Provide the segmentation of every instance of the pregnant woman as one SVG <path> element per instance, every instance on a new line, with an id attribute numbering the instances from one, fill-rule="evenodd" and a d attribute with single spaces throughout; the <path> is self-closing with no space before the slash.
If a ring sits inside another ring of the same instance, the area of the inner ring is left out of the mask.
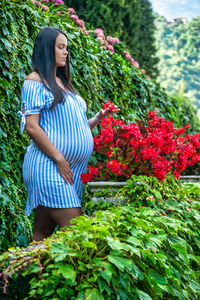
<path id="1" fill-rule="evenodd" d="M 85 172 L 89 158 L 93 150 L 93 138 L 90 130 L 104 117 L 111 113 L 119 111 L 116 106 L 114 110 L 109 107 L 104 110 L 100 110 L 93 119 L 87 120 L 86 113 L 86 104 L 82 97 L 78 95 L 71 83 L 70 73 L 68 40 L 66 34 L 57 28 L 47 27 L 39 32 L 35 41 L 32 58 L 32 65 L 33 71 L 26 79 L 23 84 L 22 91 L 22 104 L 21 111 L 18 113 L 21 118 L 21 132 L 25 129 L 31 138 L 31 143 L 27 150 L 23 164 L 23 177 L 27 190 L 28 196 L 25 213 L 30 216 L 32 209 L 36 209 L 34 224 L 34 231 L 33 240 L 39 241 L 51 235 L 57 225 L 61 228 L 65 226 L 70 227 L 70 219 L 81 215 L 81 202 L 83 186 L 80 179 L 80 175 Z"/>

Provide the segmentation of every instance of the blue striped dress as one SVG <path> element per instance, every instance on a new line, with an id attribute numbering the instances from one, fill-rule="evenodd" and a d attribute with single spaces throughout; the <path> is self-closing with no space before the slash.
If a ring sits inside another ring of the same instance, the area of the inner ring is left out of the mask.
<path id="1" fill-rule="evenodd" d="M 85 172 L 89 158 L 93 150 L 93 139 L 86 115 L 86 103 L 80 96 L 67 91 L 65 94 L 65 101 L 57 105 L 54 109 L 50 109 L 53 101 L 53 94 L 45 88 L 43 84 L 39 82 L 31 80 L 25 80 L 22 89 L 22 107 L 18 114 L 21 118 L 21 132 L 23 132 L 26 120 L 26 116 L 30 114 L 39 114 L 39 124 L 47 135 L 50 140 L 64 157 L 69 164 L 74 176 L 74 185 L 66 184 L 58 171 L 55 162 L 41 151 L 39 147 L 31 139 L 31 143 L 28 147 L 24 158 L 23 167 L 23 177 L 27 190 L 28 195 L 25 213 L 30 216 L 31 211 L 39 205 L 56 208 L 66 208 L 81 207 L 83 185 L 80 178 L 81 173 Z M 23 104 L 25 108 L 25 113 L 23 113 Z"/>

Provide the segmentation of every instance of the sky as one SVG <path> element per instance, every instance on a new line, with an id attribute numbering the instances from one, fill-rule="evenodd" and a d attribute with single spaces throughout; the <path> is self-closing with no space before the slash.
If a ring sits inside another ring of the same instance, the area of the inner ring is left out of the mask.
<path id="1" fill-rule="evenodd" d="M 163 16 L 168 20 L 172 20 L 174 18 L 182 17 L 186 17 L 189 22 L 193 17 L 200 16 L 200 0 L 150 0 L 151 3 L 154 11 Z"/>

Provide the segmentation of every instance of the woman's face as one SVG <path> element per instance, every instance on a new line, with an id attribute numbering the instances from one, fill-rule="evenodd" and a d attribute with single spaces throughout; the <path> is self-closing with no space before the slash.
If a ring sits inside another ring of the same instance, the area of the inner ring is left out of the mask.
<path id="1" fill-rule="evenodd" d="M 66 39 L 65 35 L 64 35 L 60 33 L 57 37 L 56 40 L 55 49 L 56 67 L 61 67 L 65 66 L 68 53 L 67 49 L 68 45 L 67 39 Z"/>

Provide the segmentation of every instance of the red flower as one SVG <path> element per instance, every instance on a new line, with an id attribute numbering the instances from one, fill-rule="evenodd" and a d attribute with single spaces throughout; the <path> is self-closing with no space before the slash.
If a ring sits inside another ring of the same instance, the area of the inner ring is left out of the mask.
<path id="1" fill-rule="evenodd" d="M 121 169 L 120 171 L 121 164 L 122 163 L 120 163 L 116 160 L 112 160 L 108 162 L 107 165 L 110 170 L 114 173 L 118 175 L 118 176 L 121 175 Z"/>
<path id="2" fill-rule="evenodd" d="M 128 169 L 127 168 L 127 164 L 123 164 L 125 165 L 122 165 L 121 169 L 124 170 Z"/>
<path id="3" fill-rule="evenodd" d="M 100 169 L 89 166 L 89 174 L 92 176 L 98 175 L 99 171 L 99 170 Z"/>
<path id="4" fill-rule="evenodd" d="M 175 131 L 175 133 L 177 136 L 182 135 L 185 131 L 184 127 L 181 127 L 181 128 Z"/>
<path id="5" fill-rule="evenodd" d="M 154 119 L 156 116 L 156 110 L 157 112 L 156 108 L 153 112 L 148 112 L 148 114 L 147 114 L 149 119 Z"/>
<path id="6" fill-rule="evenodd" d="M 103 110 L 104 110 L 110 107 L 110 110 L 114 110 L 115 108 L 114 101 L 110 102 L 108 99 L 105 105 L 104 103 Z"/>
<path id="7" fill-rule="evenodd" d="M 83 173 L 81 175 L 81 180 L 83 184 L 87 184 L 90 180 L 91 182 L 92 177 L 91 174 L 87 174 Z"/>
<path id="8" fill-rule="evenodd" d="M 190 123 L 188 123 L 185 125 L 185 129 L 188 129 L 190 127 Z"/>
<path id="9" fill-rule="evenodd" d="M 119 119 L 115 119 L 117 120 L 114 120 L 114 125 L 116 126 L 120 126 L 124 125 L 124 121 Z"/>

